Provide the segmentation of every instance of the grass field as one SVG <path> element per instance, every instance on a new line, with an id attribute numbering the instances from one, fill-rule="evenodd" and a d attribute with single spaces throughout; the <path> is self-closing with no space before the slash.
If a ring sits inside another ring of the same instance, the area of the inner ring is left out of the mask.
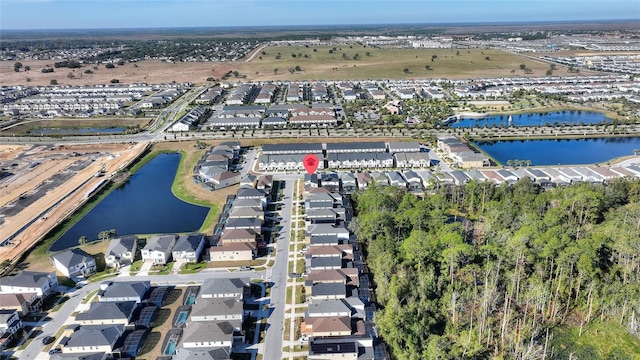
<path id="1" fill-rule="evenodd" d="M 553 339 L 550 344 L 552 348 L 553 354 L 549 359 L 568 359 L 572 357 L 576 359 L 631 359 L 636 360 L 640 359 L 640 338 L 630 335 L 623 326 L 616 322 L 605 322 L 607 323 L 594 322 L 584 327 L 581 337 L 579 334 L 579 327 L 575 326 L 570 328 L 561 328 L 554 330 L 554 334 Z"/>
<path id="2" fill-rule="evenodd" d="M 339 47 L 328 46 L 306 47 L 302 46 L 276 47 L 266 47 L 261 54 L 246 64 L 238 64 L 238 71 L 251 79 L 305 80 L 374 79 L 402 79 L 425 78 L 460 78 L 490 76 L 494 77 L 524 75 L 524 71 L 519 68 L 522 63 L 534 72 L 529 76 L 543 76 L 549 67 L 547 63 L 531 60 L 519 55 L 492 49 L 381 49 L 355 44 Z M 568 73 L 564 67 L 558 66 L 553 75 L 563 75 Z M 303 71 L 289 71 L 297 66 Z M 427 64 L 432 70 L 424 69 Z M 353 60 L 357 53 L 359 60 Z M 432 61 L 434 55 L 438 57 Z"/>

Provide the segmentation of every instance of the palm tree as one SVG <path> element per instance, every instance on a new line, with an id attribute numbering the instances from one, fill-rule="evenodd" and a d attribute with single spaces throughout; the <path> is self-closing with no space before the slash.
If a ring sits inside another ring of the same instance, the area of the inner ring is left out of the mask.
<path id="1" fill-rule="evenodd" d="M 79 245 L 83 245 L 87 243 L 88 239 L 86 236 L 81 236 L 78 241 Z"/>
<path id="2" fill-rule="evenodd" d="M 514 161 L 510 159 L 508 160 L 507 161 L 507 166 L 512 167 L 514 163 Z"/>

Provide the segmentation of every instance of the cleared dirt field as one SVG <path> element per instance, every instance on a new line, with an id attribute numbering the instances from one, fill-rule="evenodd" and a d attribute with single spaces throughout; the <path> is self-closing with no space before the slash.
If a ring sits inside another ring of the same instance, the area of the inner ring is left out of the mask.
<path id="1" fill-rule="evenodd" d="M 26 147 L 19 152 L 14 149 L 2 148 L 2 152 L 12 152 L 13 161 L 19 165 L 13 170 L 13 176 L 5 177 L 0 183 L 2 190 L 0 204 L 3 214 L 0 226 L 0 242 L 16 234 L 7 246 L 0 247 L 0 262 L 4 260 L 15 260 L 45 236 L 49 231 L 83 204 L 87 199 L 86 195 L 104 181 L 106 177 L 94 177 L 101 169 L 108 175 L 115 172 L 138 156 L 147 145 L 143 143 L 131 144 L 82 145 L 78 146 L 69 145 L 48 147 L 40 146 L 32 148 Z"/>
<path id="2" fill-rule="evenodd" d="M 49 85 L 52 79 L 62 85 L 108 84 L 112 79 L 117 79 L 122 83 L 135 83 L 204 82 L 209 76 L 219 80 L 228 71 L 237 71 L 246 78 L 229 77 L 228 81 L 254 80 L 282 80 L 399 79 L 428 78 L 508 77 L 525 75 L 520 68 L 521 63 L 534 72 L 528 76 L 544 76 L 549 65 L 544 62 L 530 59 L 520 55 L 492 49 L 379 49 L 354 44 L 338 47 L 328 46 L 306 47 L 302 46 L 276 47 L 266 47 L 258 52 L 249 62 L 169 63 L 158 60 L 147 60 L 107 69 L 103 66 L 90 64 L 79 69 L 58 68 L 52 73 L 43 74 L 41 70 L 46 67 L 53 67 L 54 60 L 22 61 L 23 65 L 32 67 L 30 71 L 14 72 L 12 61 L 0 62 L 0 85 Z M 554 75 L 568 75 L 567 68 L 558 65 Z M 302 70 L 289 72 L 297 66 Z M 93 74 L 86 74 L 85 70 L 90 70 Z M 430 70 L 425 69 L 426 64 L 430 66 Z M 279 52 L 281 58 L 275 59 Z M 353 60 L 358 53 L 358 60 Z M 438 57 L 431 60 L 434 55 Z"/>
<path id="3" fill-rule="evenodd" d="M 108 69 L 101 65 L 90 64 L 78 69 L 56 68 L 53 73 L 42 73 L 41 70 L 47 66 L 53 68 L 54 60 L 22 61 L 25 66 L 30 66 L 32 70 L 15 72 L 13 68 L 14 62 L 0 61 L 0 85 L 24 85 L 39 86 L 50 85 L 51 80 L 56 80 L 59 85 L 80 85 L 109 84 L 112 79 L 117 79 L 122 83 L 170 83 L 174 81 L 179 83 L 188 81 L 198 83 L 204 82 L 209 77 L 221 78 L 227 71 L 238 68 L 236 63 L 169 63 L 158 60 L 148 60 L 117 66 L 113 69 Z M 85 74 L 85 70 L 91 70 L 93 74 Z M 73 74 L 73 78 L 69 78 L 69 74 Z M 32 81 L 27 81 L 28 77 Z"/>
<path id="4" fill-rule="evenodd" d="M 2 134 L 27 134 L 32 130 L 46 128 L 67 129 L 82 128 L 97 127 L 95 128 L 114 127 L 129 127 L 138 126 L 142 129 L 149 125 L 152 119 L 144 118 L 130 119 L 114 118 L 104 117 L 106 118 L 94 119 L 44 119 L 32 120 L 12 126 L 2 130 Z"/>

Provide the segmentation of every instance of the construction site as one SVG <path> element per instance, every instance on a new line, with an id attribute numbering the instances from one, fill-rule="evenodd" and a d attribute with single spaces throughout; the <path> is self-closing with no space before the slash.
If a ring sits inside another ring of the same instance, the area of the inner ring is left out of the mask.
<path id="1" fill-rule="evenodd" d="M 77 210 L 124 169 L 142 154 L 149 144 L 145 143 L 123 143 L 117 144 L 63 145 L 0 145 L 0 263 L 6 264 L 16 262 L 22 255 L 45 237 L 53 229 Z"/>

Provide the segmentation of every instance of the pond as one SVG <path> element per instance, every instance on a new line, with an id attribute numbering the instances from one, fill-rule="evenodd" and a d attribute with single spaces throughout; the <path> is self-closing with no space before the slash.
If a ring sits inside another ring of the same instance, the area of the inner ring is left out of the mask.
<path id="1" fill-rule="evenodd" d="M 585 111 L 569 110 L 562 111 L 508 115 L 503 115 L 489 116 L 482 118 L 463 118 L 451 124 L 451 127 L 470 127 L 511 126 L 536 126 L 571 125 L 608 123 L 612 121 L 602 113 Z M 508 120 L 511 116 L 511 121 Z"/>
<path id="2" fill-rule="evenodd" d="M 172 233 L 196 231 L 201 227 L 208 212 L 209 208 L 186 203 L 175 197 L 172 192 L 171 188 L 180 160 L 180 154 L 160 154 L 153 159 L 130 177 L 129 181 L 113 191 L 91 210 L 50 247 L 50 251 L 58 251 L 72 246 L 76 246 L 80 237 L 85 236 L 90 240 L 97 240 L 99 232 L 115 229 L 118 235 L 137 234 Z"/>
<path id="3" fill-rule="evenodd" d="M 553 139 L 545 140 L 526 140 L 477 142 L 473 144 L 504 165 L 506 165 L 508 160 L 530 160 L 532 165 L 560 165 L 605 163 L 617 157 L 633 155 L 635 150 L 640 149 L 640 137 L 616 137 L 612 138 L 571 139 L 557 140 Z"/>
<path id="4" fill-rule="evenodd" d="M 31 135 L 72 135 L 74 134 L 83 135 L 114 134 L 119 134 L 125 132 L 126 128 L 122 127 L 100 128 L 93 127 L 89 128 L 46 128 L 30 130 L 29 133 Z"/>

